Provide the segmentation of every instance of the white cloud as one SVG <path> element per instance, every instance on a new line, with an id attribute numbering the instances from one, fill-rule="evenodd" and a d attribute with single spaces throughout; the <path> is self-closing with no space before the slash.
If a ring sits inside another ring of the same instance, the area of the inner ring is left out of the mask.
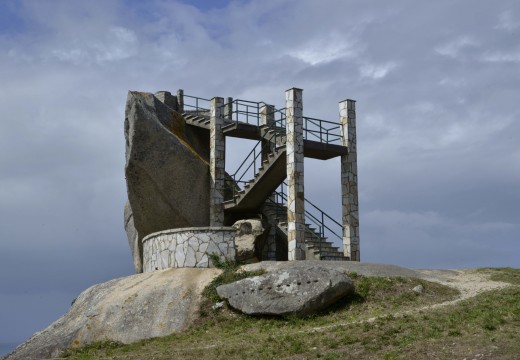
<path id="1" fill-rule="evenodd" d="M 381 79 L 387 76 L 391 71 L 397 67 L 397 63 L 392 62 L 381 64 L 366 64 L 362 65 L 359 69 L 360 75 L 363 78 L 367 78 L 375 80 Z"/>
<path id="2" fill-rule="evenodd" d="M 99 64 L 124 60 L 136 55 L 138 48 L 138 40 L 136 35 L 132 30 L 121 27 L 113 26 L 108 29 L 102 36 L 84 39 L 76 37 L 68 41 L 69 43 L 64 46 L 62 45 L 58 48 L 50 50 L 50 56 L 64 62 L 70 62 L 74 64 L 91 63 L 93 62 Z"/>
<path id="3" fill-rule="evenodd" d="M 495 27 L 496 29 L 503 30 L 510 32 L 514 31 L 520 27 L 520 20 L 514 18 L 513 14 L 510 10 L 502 12 L 499 16 L 499 20 L 498 23 Z"/>
<path id="4" fill-rule="evenodd" d="M 453 40 L 438 46 L 433 49 L 438 53 L 438 54 L 452 58 L 456 58 L 460 57 L 462 51 L 467 48 L 477 47 L 481 44 L 477 41 L 471 37 L 467 36 L 462 36 Z"/>
<path id="5" fill-rule="evenodd" d="M 508 52 L 503 52 L 499 51 L 495 52 L 490 52 L 483 55 L 482 54 L 481 60 L 485 62 L 494 63 L 520 63 L 520 50 L 516 50 L 518 51 Z"/>
<path id="6" fill-rule="evenodd" d="M 349 38 L 336 33 L 333 33 L 325 37 L 313 39 L 312 41 L 303 43 L 293 50 L 289 51 L 289 55 L 297 58 L 311 65 L 316 65 L 322 63 L 330 62 L 338 59 L 353 58 L 357 56 L 363 49 L 361 45 Z"/>

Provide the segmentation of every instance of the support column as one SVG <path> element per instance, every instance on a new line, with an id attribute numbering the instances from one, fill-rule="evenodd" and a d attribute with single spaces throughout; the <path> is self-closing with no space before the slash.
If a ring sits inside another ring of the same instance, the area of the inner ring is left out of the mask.
<path id="1" fill-rule="evenodd" d="M 170 92 L 166 91 L 159 91 L 154 94 L 154 96 L 170 108 L 175 111 L 178 111 L 177 101 L 177 97 L 173 96 Z"/>
<path id="2" fill-rule="evenodd" d="M 265 259 L 270 260 L 276 260 L 276 228 L 277 224 L 273 223 L 270 223 L 269 231 L 267 235 L 267 244 L 265 254 Z M 260 108 L 260 126 L 268 126 L 272 127 L 275 121 L 274 118 L 274 106 L 265 104 Z M 276 146 L 274 142 L 268 140 L 262 139 L 261 150 L 261 160 L 264 161 L 268 159 L 268 155 L 274 152 Z M 272 202 L 276 203 L 275 197 L 273 194 L 269 197 Z M 269 140 L 270 135 L 268 135 Z"/>
<path id="3" fill-rule="evenodd" d="M 288 259 L 289 261 L 294 260 L 305 260 L 304 206 L 304 155 L 303 132 L 303 118 L 302 89 L 293 88 L 286 91 L 286 126 L 287 138 L 286 142 L 287 164 L 288 201 L 287 208 Z"/>
<path id="4" fill-rule="evenodd" d="M 232 97 L 228 97 L 227 100 L 225 107 L 224 114 L 225 119 L 230 120 L 232 120 L 233 104 L 233 99 Z"/>
<path id="5" fill-rule="evenodd" d="M 274 105 L 265 105 L 260 108 L 261 124 L 263 126 L 273 126 L 275 121 L 274 118 Z M 261 156 L 262 162 L 268 158 L 268 154 L 273 152 L 275 148 L 275 143 L 264 139 L 262 141 Z M 274 142 L 274 137 L 273 140 Z"/>
<path id="6" fill-rule="evenodd" d="M 224 107 L 224 100 L 220 97 L 214 97 L 211 101 L 210 130 L 210 226 L 224 226 L 224 208 L 223 204 L 224 198 L 225 174 L 225 138 L 222 129 L 224 121 L 223 113 Z"/>
<path id="7" fill-rule="evenodd" d="M 178 89 L 177 94 L 177 111 L 182 114 L 184 111 L 184 98 L 183 91 L 182 89 Z"/>
<path id="8" fill-rule="evenodd" d="M 344 255 L 350 257 L 351 261 L 360 261 L 360 246 L 359 223 L 358 194 L 357 161 L 356 119 L 355 100 L 343 100 L 339 104 L 341 131 L 341 139 L 342 145 L 348 147 L 348 155 L 341 156 L 341 179 L 342 201 L 343 248 Z"/>

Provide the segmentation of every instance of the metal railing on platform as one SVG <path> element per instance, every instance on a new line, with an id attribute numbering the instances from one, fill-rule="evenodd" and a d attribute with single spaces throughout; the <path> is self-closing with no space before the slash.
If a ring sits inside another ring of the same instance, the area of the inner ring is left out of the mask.
<path id="1" fill-rule="evenodd" d="M 198 115 L 210 115 L 211 101 L 212 100 L 199 97 L 183 94 L 183 100 L 184 112 L 191 113 Z"/>
<path id="2" fill-rule="evenodd" d="M 339 124 L 324 120 L 313 118 L 307 117 L 303 117 L 303 131 L 304 139 L 307 140 L 317 141 L 323 143 L 331 144 L 332 143 L 341 144 L 341 128 Z"/>

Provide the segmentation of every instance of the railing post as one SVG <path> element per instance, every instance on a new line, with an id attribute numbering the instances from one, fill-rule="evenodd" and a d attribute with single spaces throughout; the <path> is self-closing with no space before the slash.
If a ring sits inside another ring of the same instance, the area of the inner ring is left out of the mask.
<path id="1" fill-rule="evenodd" d="M 224 222 L 224 207 L 223 203 L 224 199 L 225 175 L 225 139 L 222 128 L 224 122 L 223 111 L 224 100 L 220 97 L 215 97 L 211 100 L 210 133 L 210 226 L 223 226 Z"/>
<path id="2" fill-rule="evenodd" d="M 360 246 L 359 223 L 358 188 L 357 165 L 356 115 L 355 100 L 344 100 L 339 103 L 340 120 L 341 128 L 341 143 L 348 148 L 348 155 L 341 155 L 341 179 L 342 201 L 343 248 L 344 255 L 349 257 L 353 261 L 360 261 Z"/>
<path id="3" fill-rule="evenodd" d="M 261 125 L 271 127 L 276 132 L 275 126 L 274 113 L 274 106 L 266 104 L 260 108 Z M 262 162 L 268 158 L 268 154 L 273 152 L 275 150 L 276 144 L 275 142 L 272 141 L 273 139 L 267 139 L 263 138 L 262 141 Z M 274 141 L 276 141 L 276 133 L 274 135 Z"/>
<path id="4" fill-rule="evenodd" d="M 303 116 L 302 89 L 293 88 L 286 91 L 286 139 L 287 173 L 288 192 L 287 215 L 288 249 L 288 260 L 305 260 L 305 229 L 304 218 L 305 214 L 304 203 L 304 171 Z"/>
<path id="5" fill-rule="evenodd" d="M 177 110 L 179 113 L 183 113 L 184 111 L 184 93 L 182 89 L 178 89 L 177 94 Z"/>
<path id="6" fill-rule="evenodd" d="M 225 119 L 232 120 L 233 106 L 233 98 L 231 97 L 227 97 L 227 102 L 225 106 L 224 117 Z"/>

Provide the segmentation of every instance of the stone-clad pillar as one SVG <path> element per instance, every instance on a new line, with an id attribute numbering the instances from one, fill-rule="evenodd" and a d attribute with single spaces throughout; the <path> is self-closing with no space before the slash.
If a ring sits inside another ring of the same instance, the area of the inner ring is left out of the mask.
<path id="1" fill-rule="evenodd" d="M 341 156 L 341 179 L 342 201 L 343 248 L 344 255 L 349 257 L 353 261 L 360 261 L 360 246 L 359 223 L 358 194 L 357 159 L 356 121 L 355 100 L 344 100 L 339 103 L 342 145 L 348 147 L 348 155 Z"/>
<path id="2" fill-rule="evenodd" d="M 286 142 L 287 162 L 287 179 L 288 187 L 287 222 L 288 244 L 288 260 L 305 260 L 304 207 L 304 154 L 303 131 L 303 118 L 302 89 L 293 88 L 286 91 L 286 124 L 287 138 Z"/>
<path id="3" fill-rule="evenodd" d="M 275 122 L 274 117 L 274 105 L 265 105 L 260 108 L 261 125 L 273 126 Z M 262 140 L 261 157 L 262 161 L 268 159 L 268 154 L 273 152 L 275 148 L 275 143 L 268 140 Z M 272 135 L 267 135 L 270 136 Z"/>
<path id="4" fill-rule="evenodd" d="M 211 101 L 210 132 L 210 226 L 224 226 L 224 208 L 223 204 L 224 198 L 225 174 L 225 138 L 222 129 L 224 121 L 224 99 L 220 97 L 214 97 Z"/>
<path id="5" fill-rule="evenodd" d="M 183 113 L 184 111 L 184 93 L 182 89 L 178 89 L 177 94 L 177 110 L 179 113 Z"/>

